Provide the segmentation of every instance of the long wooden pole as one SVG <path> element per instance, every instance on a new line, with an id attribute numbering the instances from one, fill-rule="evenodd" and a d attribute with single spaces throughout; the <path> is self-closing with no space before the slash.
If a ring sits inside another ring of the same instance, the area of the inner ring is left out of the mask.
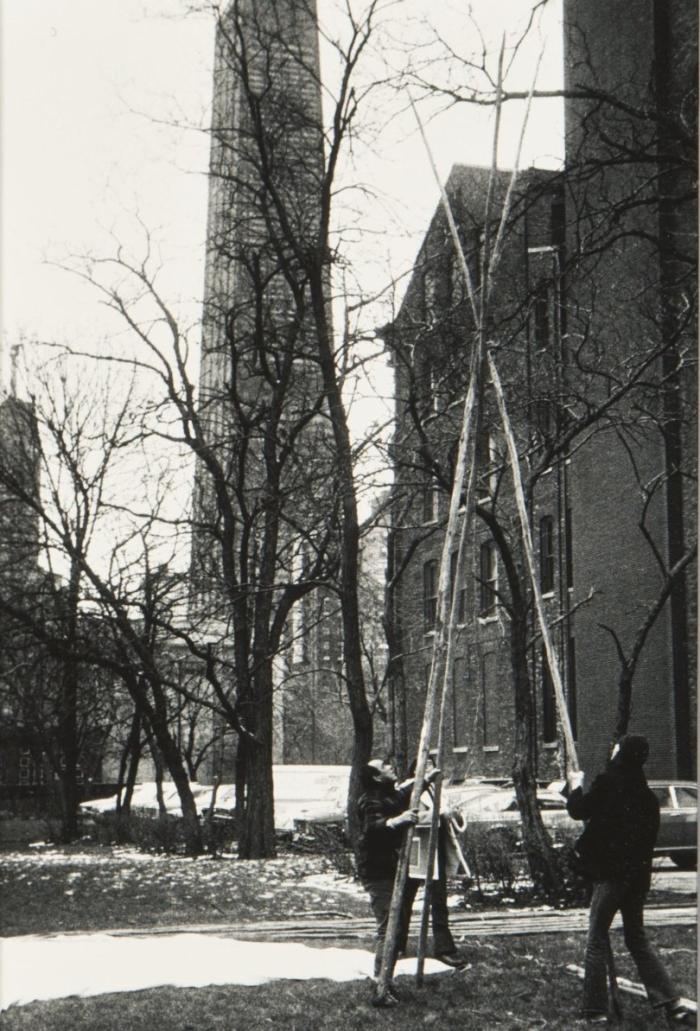
<path id="1" fill-rule="evenodd" d="M 503 239 L 512 201 L 512 195 L 541 56 L 537 63 L 518 143 L 515 165 L 511 173 L 494 244 L 491 252 L 491 215 L 500 131 L 501 101 L 505 47 L 504 35 L 499 55 L 497 82 L 496 111 L 491 167 L 484 216 L 484 245 L 482 286 L 477 297 L 447 192 L 440 177 L 425 130 L 410 92 L 409 99 L 441 197 L 442 204 L 464 280 L 477 331 L 477 346 L 472 348 L 469 387 L 465 401 L 463 423 L 453 485 L 447 530 L 442 554 L 438 595 L 438 614 L 423 728 L 425 732 L 428 713 L 430 725 L 425 745 L 423 732 L 417 760 L 416 777 L 411 808 L 417 790 L 419 800 L 430 740 L 436 687 L 434 680 L 441 672 L 435 656 L 442 658 L 442 687 L 439 717 L 438 759 L 442 752 L 442 732 L 452 659 L 454 619 L 468 530 L 473 520 L 472 503 L 476 478 L 475 439 L 478 432 L 481 371 L 486 349 L 486 314 L 494 272 L 500 261 Z M 385 990 L 392 974 L 385 969 L 393 964 L 393 950 L 414 828 L 409 827 L 404 845 L 407 857 L 401 854 L 396 876 L 380 982 L 380 991 Z M 432 872 L 437 846 L 441 786 L 437 785 L 429 838 L 425 889 L 418 944 L 417 983 L 422 982 L 430 905 L 431 886 L 428 876 Z M 447 592 L 444 588 L 451 564 L 451 544 L 454 534 L 453 516 L 462 496 L 466 465 L 468 472 L 464 501 L 465 510 L 454 577 L 455 589 L 450 600 L 450 616 L 445 640 L 445 622 L 439 616 L 447 610 Z"/>
<path id="2" fill-rule="evenodd" d="M 429 751 L 435 713 L 439 677 L 446 672 L 447 633 L 449 627 L 448 608 L 450 600 L 450 558 L 460 516 L 462 487 L 465 480 L 468 452 L 473 445 L 473 424 L 480 384 L 481 348 L 477 346 L 473 350 L 470 380 L 464 406 L 453 487 L 446 530 L 442 550 L 438 588 L 438 600 L 432 658 L 423 719 L 417 757 L 415 776 L 409 807 L 413 812 L 418 813 L 424 784 L 425 767 Z M 404 837 L 396 872 L 378 984 L 378 997 L 385 995 L 393 972 L 395 947 L 413 836 L 413 827 L 409 825 Z M 474 486 L 473 463 L 467 482 L 467 496 Z M 471 498 L 466 496 L 467 508 L 463 518 L 468 519 L 471 508 Z M 443 693 L 446 680 L 443 675 Z"/>
<path id="3" fill-rule="evenodd" d="M 439 187 L 442 204 L 466 288 L 477 331 L 478 346 L 472 352 L 472 368 L 470 378 L 476 377 L 477 388 L 474 424 L 468 455 L 468 481 L 464 499 L 465 515 L 462 523 L 451 602 L 439 719 L 438 764 L 442 763 L 442 747 L 445 705 L 448 693 L 454 643 L 453 630 L 466 549 L 467 535 L 473 521 L 472 503 L 476 479 L 475 445 L 470 445 L 478 434 L 480 419 L 480 380 L 486 345 L 486 315 L 495 271 L 500 262 L 505 229 L 510 213 L 514 187 L 534 90 L 542 54 L 538 59 L 521 127 L 514 166 L 510 176 L 493 246 L 491 242 L 491 212 L 493 207 L 501 121 L 505 38 L 504 34 L 499 53 L 496 88 L 495 113 L 491 166 L 485 204 L 483 252 L 478 258 L 482 264 L 482 281 L 478 295 L 475 290 L 447 192 L 440 178 L 430 145 L 416 106 L 410 94 L 409 98 L 435 179 Z M 418 939 L 416 981 L 422 984 L 431 898 L 431 882 L 427 877 Z M 438 843 L 441 786 L 438 785 L 430 829 L 426 870 L 432 874 Z"/>
<path id="4" fill-rule="evenodd" d="M 547 620 L 537 575 L 531 531 L 524 492 L 516 443 L 506 405 L 502 386 L 492 352 L 488 351 L 489 370 L 504 431 L 508 452 L 527 565 L 539 624 L 554 689 L 558 716 L 565 747 L 565 769 L 567 773 L 580 769 L 557 658 Z"/>

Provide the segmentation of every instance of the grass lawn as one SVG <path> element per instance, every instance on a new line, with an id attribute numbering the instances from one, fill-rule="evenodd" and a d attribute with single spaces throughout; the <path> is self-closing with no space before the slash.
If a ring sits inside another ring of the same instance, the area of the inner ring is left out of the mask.
<path id="1" fill-rule="evenodd" d="M 188 858 L 140 853 L 134 849 L 84 844 L 68 847 L 31 848 L 0 853 L 1 935 L 168 925 L 282 919 L 312 912 L 369 916 L 369 910 L 362 888 L 335 876 L 331 864 L 321 857 L 294 853 L 272 860 L 241 863 L 232 858 Z M 320 878 L 322 886 L 313 883 Z"/>
<path id="2" fill-rule="evenodd" d="M 462 973 L 432 976 L 419 990 L 411 978 L 400 978 L 401 1005 L 397 1009 L 377 1011 L 368 1006 L 369 982 L 331 983 L 323 981 L 294 982 L 281 980 L 259 987 L 164 988 L 83 999 L 73 998 L 9 1009 L 3 1016 L 2 1031 L 205 1031 L 351 1031 L 436 1029 L 458 1028 L 462 1031 L 490 1031 L 494 1029 L 569 1031 L 584 1026 L 576 1021 L 581 982 L 565 972 L 565 963 L 582 961 L 583 935 L 534 935 L 515 938 L 472 939 L 466 946 L 472 960 L 472 968 Z M 694 936 L 690 928 L 660 930 L 653 935 L 682 990 L 691 994 L 694 983 Z M 644 1000 L 625 995 L 625 1031 L 649 1031 L 666 1027 L 662 1019 L 654 1016 Z M 633 976 L 618 933 L 614 943 L 622 974 Z"/>
<path id="3" fill-rule="evenodd" d="M 377 1011 L 368 1006 L 369 982 L 278 981 L 259 987 L 162 988 L 84 998 L 71 998 L 12 1008 L 1 1016 L 2 1031 L 224 1031 L 371 1031 L 375 1028 L 477 1031 L 547 1028 L 562 1031 L 585 1026 L 576 1022 L 581 983 L 565 971 L 566 963 L 582 963 L 584 934 L 470 938 L 463 943 L 473 967 L 462 973 L 433 976 L 418 990 L 412 978 L 400 978 L 402 1003 L 397 1009 Z M 133 850 L 83 844 L 67 848 L 36 848 L 0 852 L 3 935 L 129 927 L 282 919 L 303 914 L 370 916 L 366 898 L 357 885 L 334 877 L 331 865 L 321 857 L 288 853 L 275 860 L 245 863 L 230 859 L 190 859 L 144 855 Z M 695 928 L 679 927 L 652 930 L 652 935 L 682 993 L 695 997 Z M 649 1031 L 666 1026 L 661 1018 L 654 1017 L 644 1000 L 625 996 L 625 1031 Z M 621 976 L 639 980 L 617 932 L 614 941 Z M 350 946 L 373 948 L 371 937 Z M 342 940 L 327 945 L 347 945 Z"/>

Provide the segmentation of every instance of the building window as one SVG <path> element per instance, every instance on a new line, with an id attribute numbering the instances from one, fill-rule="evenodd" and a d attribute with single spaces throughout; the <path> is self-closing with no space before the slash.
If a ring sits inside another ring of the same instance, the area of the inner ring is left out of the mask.
<path id="1" fill-rule="evenodd" d="M 479 497 L 483 499 L 493 496 L 496 485 L 496 468 L 498 457 L 496 449 L 496 440 L 493 434 L 488 430 L 482 429 L 479 433 L 476 440 L 476 466 L 478 478 L 478 489 Z"/>
<path id="2" fill-rule="evenodd" d="M 436 560 L 430 560 L 424 563 L 423 570 L 423 597 L 424 629 L 426 633 L 434 630 L 437 614 L 438 578 L 438 565 Z"/>
<path id="3" fill-rule="evenodd" d="M 486 749 L 498 746 L 500 733 L 500 709 L 498 695 L 498 681 L 496 675 L 496 653 L 487 653 L 482 656 L 481 671 L 482 719 L 483 727 L 483 745 Z"/>
<path id="4" fill-rule="evenodd" d="M 463 268 L 460 260 L 454 259 L 451 264 L 450 279 L 450 300 L 455 306 L 461 303 L 468 297 L 468 289 L 465 281 Z"/>
<path id="5" fill-rule="evenodd" d="M 466 663 L 464 658 L 456 658 L 454 662 L 452 679 L 453 697 L 453 744 L 456 749 L 467 745 L 467 688 Z"/>
<path id="6" fill-rule="evenodd" d="M 429 327 L 433 325 L 437 308 L 437 296 L 438 292 L 437 285 L 437 277 L 434 269 L 424 272 L 423 282 L 425 311 L 426 322 Z"/>
<path id="7" fill-rule="evenodd" d="M 533 330 L 535 347 L 539 350 L 549 350 L 554 337 L 553 314 L 553 283 L 548 280 L 540 280 L 535 287 L 533 302 Z"/>
<path id="8" fill-rule="evenodd" d="M 423 366 L 422 385 L 425 414 L 429 415 L 438 411 L 438 398 L 440 387 L 439 371 L 436 361 L 430 358 L 425 358 Z"/>
<path id="9" fill-rule="evenodd" d="M 573 530 L 572 509 L 567 507 L 565 513 L 565 552 L 566 582 L 568 588 L 573 588 L 574 582 L 573 551 Z"/>
<path id="10" fill-rule="evenodd" d="M 480 548 L 480 609 L 479 614 L 481 618 L 486 618 L 495 614 L 497 597 L 497 566 L 495 544 L 491 541 L 483 542 Z"/>
<path id="11" fill-rule="evenodd" d="M 429 474 L 426 474 L 422 492 L 422 522 L 425 524 L 437 521 L 438 495 L 433 477 Z"/>
<path id="12" fill-rule="evenodd" d="M 549 440 L 552 436 L 554 427 L 553 408 L 552 402 L 547 398 L 539 398 L 533 402 L 533 411 L 535 426 L 541 435 L 545 440 Z"/>
<path id="13" fill-rule="evenodd" d="M 541 679 L 542 701 L 542 734 L 544 743 L 555 742 L 557 738 L 556 706 L 553 682 L 545 652 L 543 648 L 541 656 Z"/>
<path id="14" fill-rule="evenodd" d="M 46 771 L 43 763 L 37 764 L 29 749 L 22 749 L 19 758 L 18 781 L 20 785 L 42 785 L 46 783 Z"/>
<path id="15" fill-rule="evenodd" d="M 540 587 L 542 592 L 546 594 L 554 591 L 554 524 L 552 516 L 545 516 L 540 521 Z"/>
<path id="16" fill-rule="evenodd" d="M 457 594 L 456 603 L 452 600 L 456 615 L 456 619 L 458 623 L 463 624 L 466 618 L 466 589 L 463 584 L 457 585 L 457 576 L 458 552 L 453 552 L 451 557 L 450 570 L 450 579 L 451 599 L 454 599 L 454 593 L 457 588 Z"/>
<path id="17" fill-rule="evenodd" d="M 570 636 L 568 640 L 567 661 L 567 702 L 570 721 L 573 736 L 576 741 L 577 738 L 577 700 L 576 677 L 576 661 L 575 638 Z"/>
<path id="18" fill-rule="evenodd" d="M 557 194 L 552 200 L 550 212 L 550 235 L 552 246 L 559 248 L 565 246 L 566 220 L 566 214 L 564 198 L 561 194 Z"/>

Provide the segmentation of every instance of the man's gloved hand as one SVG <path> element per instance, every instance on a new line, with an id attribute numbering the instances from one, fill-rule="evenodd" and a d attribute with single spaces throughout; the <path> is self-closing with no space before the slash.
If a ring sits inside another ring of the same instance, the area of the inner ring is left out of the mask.
<path id="1" fill-rule="evenodd" d="M 433 783 L 442 776 L 442 770 L 434 766 L 425 776 L 425 783 L 429 785 Z"/>
<path id="2" fill-rule="evenodd" d="M 396 816 L 391 818 L 386 821 L 386 826 L 394 829 L 411 824 L 415 825 L 418 821 L 418 814 L 411 810 L 407 810 Z"/>
<path id="3" fill-rule="evenodd" d="M 570 792 L 572 792 L 578 788 L 582 787 L 584 779 L 584 772 L 580 770 L 575 771 L 571 771 L 567 773 L 567 784 Z"/>

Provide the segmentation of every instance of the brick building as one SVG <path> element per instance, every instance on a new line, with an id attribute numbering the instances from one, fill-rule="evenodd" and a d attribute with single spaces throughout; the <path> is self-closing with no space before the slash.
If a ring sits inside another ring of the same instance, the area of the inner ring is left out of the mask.
<path id="1" fill-rule="evenodd" d="M 520 173 L 488 324 L 521 454 L 540 579 L 581 761 L 589 770 L 599 766 L 615 726 L 621 652 L 628 657 L 655 603 L 664 597 L 664 573 L 689 552 L 697 530 L 692 485 L 695 481 L 695 196 L 688 168 L 694 32 L 680 24 L 689 13 L 685 5 L 572 4 L 566 4 L 567 106 L 567 163 L 563 173 Z M 474 329 L 443 212 L 435 212 L 399 315 L 386 336 L 395 364 L 397 389 L 394 566 L 410 555 L 396 594 L 395 615 L 403 699 L 396 712 L 398 738 L 410 752 L 417 740 L 432 644 L 442 537 Z M 514 739 L 514 627 L 518 588 L 526 589 L 502 436 L 487 381 L 477 445 L 477 509 L 459 590 L 455 655 L 447 720 L 446 763 L 455 775 L 509 776 Z M 634 672 L 630 727 L 651 737 L 651 773 L 692 775 L 694 768 L 694 578 L 676 575 L 668 599 L 651 625 Z M 527 692 L 536 709 L 535 763 L 544 780 L 559 773 L 558 733 L 551 681 L 527 598 Z M 480 285 L 487 170 L 456 166 L 446 186 L 475 284 Z M 498 173 L 495 194 L 498 214 L 508 176 Z"/>
<path id="2" fill-rule="evenodd" d="M 349 722 L 340 672 L 341 628 L 336 598 L 322 586 L 327 574 L 333 455 L 310 309 L 311 300 L 298 250 L 314 246 L 319 229 L 324 161 L 318 33 L 315 5 L 304 0 L 242 0 L 223 11 L 216 35 L 203 325 L 198 404 L 202 428 L 211 460 L 199 462 L 195 477 L 192 579 L 192 618 L 209 621 L 208 638 L 219 640 L 237 664 L 238 698 L 245 694 L 241 679 L 258 677 L 261 662 L 272 665 L 273 755 L 277 762 L 346 762 L 349 754 Z M 280 626 L 266 606 L 272 598 L 272 611 L 281 612 L 291 598 L 280 645 L 271 643 L 269 627 L 277 634 Z M 243 721 L 254 725 L 258 708 L 253 701 Z M 213 462 L 223 471 L 217 488 Z"/>
<path id="3" fill-rule="evenodd" d="M 697 537 L 697 383 L 697 61 L 698 11 L 695 3 L 582 3 L 569 0 L 564 6 L 565 53 L 568 250 L 578 266 L 572 280 L 570 335 L 593 338 L 624 361 L 635 347 L 657 349 L 663 386 L 649 410 L 633 453 L 637 466 L 634 477 L 620 442 L 610 433 L 586 449 L 576 501 L 581 525 L 599 525 L 599 541 L 581 557 L 595 580 L 608 575 L 609 607 L 629 612 L 624 642 L 627 649 L 638 619 L 634 611 L 658 592 L 658 567 L 635 525 L 639 514 L 632 511 L 631 498 L 640 496 L 637 481 L 658 486 L 650 498 L 647 527 L 662 560 L 669 567 L 682 558 Z M 652 732 L 663 770 L 693 776 L 696 768 L 696 570 L 693 564 L 677 580 L 645 650 L 644 665 L 634 703 L 634 723 Z M 598 650 L 598 668 L 581 672 L 581 694 L 592 733 L 602 734 L 609 723 L 610 703 L 604 688 L 614 674 L 615 660 L 608 644 Z M 597 639 L 592 611 L 579 616 L 592 640 Z M 619 508 L 627 516 L 621 528 L 609 516 Z M 601 483 L 595 492 L 583 489 L 586 481 Z M 600 104 L 600 92 L 615 99 L 613 104 Z M 625 561 L 618 561 L 620 542 L 624 541 Z"/>

